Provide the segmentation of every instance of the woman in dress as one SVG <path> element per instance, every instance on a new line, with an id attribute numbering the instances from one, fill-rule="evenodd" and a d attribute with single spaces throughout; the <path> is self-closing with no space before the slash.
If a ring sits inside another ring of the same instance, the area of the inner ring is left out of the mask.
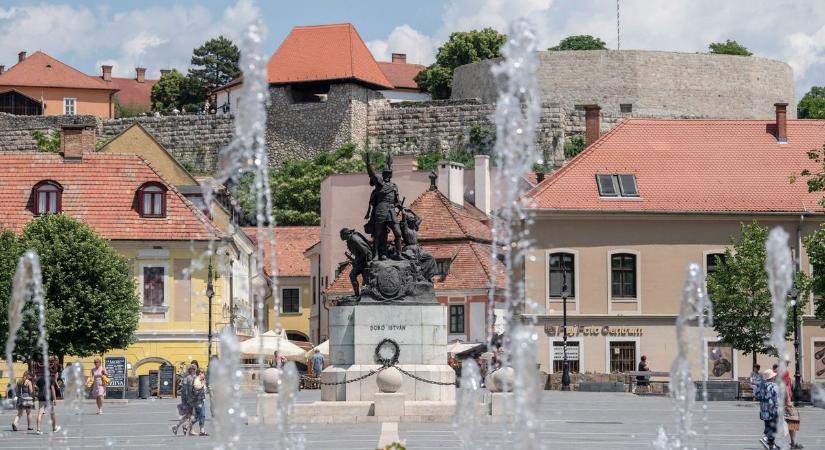
<path id="1" fill-rule="evenodd" d="M 102 415 L 103 413 L 102 409 L 105 392 L 105 385 L 103 381 L 103 376 L 109 377 L 107 370 L 102 365 L 100 357 L 96 357 L 94 360 L 94 368 L 91 369 L 91 376 L 93 381 L 91 389 L 91 394 L 96 400 L 98 408 L 97 415 Z"/>
<path id="2" fill-rule="evenodd" d="M 13 431 L 17 431 L 20 418 L 25 411 L 27 422 L 27 429 L 32 431 L 31 420 L 31 411 L 34 404 L 33 387 L 28 371 L 25 371 L 17 386 L 17 414 L 14 418 L 12 425 Z"/>

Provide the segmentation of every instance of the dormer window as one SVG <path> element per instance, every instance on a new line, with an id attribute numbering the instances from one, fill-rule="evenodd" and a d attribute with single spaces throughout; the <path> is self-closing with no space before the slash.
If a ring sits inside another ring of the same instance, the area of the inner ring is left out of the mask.
<path id="1" fill-rule="evenodd" d="M 138 192 L 139 210 L 142 217 L 155 218 L 161 218 L 166 217 L 166 188 L 162 185 L 158 183 L 147 183 L 142 186 Z"/>
<path id="2" fill-rule="evenodd" d="M 637 187 L 635 175 L 631 174 L 597 174 L 596 179 L 600 197 L 639 197 L 639 193 Z"/>
<path id="3" fill-rule="evenodd" d="M 37 184 L 33 189 L 33 211 L 35 215 L 52 214 L 59 213 L 62 208 L 62 188 L 58 183 L 51 181 L 44 181 Z"/>

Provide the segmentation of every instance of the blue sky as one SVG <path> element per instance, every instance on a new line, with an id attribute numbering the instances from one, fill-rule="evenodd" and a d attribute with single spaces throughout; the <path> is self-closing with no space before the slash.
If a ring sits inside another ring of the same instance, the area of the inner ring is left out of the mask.
<path id="1" fill-rule="evenodd" d="M 130 0 L 112 1 L 74 0 L 3 0 L 0 4 L 0 64 L 13 65 L 20 50 L 42 50 L 88 73 L 98 73 L 100 64 L 113 64 L 117 75 L 132 76 L 136 65 L 146 66 L 153 78 L 161 68 L 171 67 L 186 70 L 193 48 L 219 33 L 237 39 L 248 21 L 260 16 L 268 29 L 267 50 L 272 53 L 293 26 L 351 21 L 378 59 L 387 59 L 392 51 L 408 53 L 408 62 L 432 63 L 436 49 L 453 32 L 489 26 L 504 31 L 511 20 L 525 15 L 536 23 L 542 46 L 554 45 L 562 37 L 573 34 L 593 34 L 605 40 L 610 48 L 616 48 L 616 0 L 354 0 L 258 1 Z M 707 51 L 707 43 L 732 38 L 743 43 L 758 56 L 777 59 L 790 63 L 797 79 L 797 98 L 813 84 L 825 85 L 825 0 L 621 0 L 621 48 L 699 52 Z"/>

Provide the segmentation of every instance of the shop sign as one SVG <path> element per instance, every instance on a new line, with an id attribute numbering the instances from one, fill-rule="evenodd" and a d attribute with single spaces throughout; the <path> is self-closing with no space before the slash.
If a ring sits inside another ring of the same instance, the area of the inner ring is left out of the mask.
<path id="1" fill-rule="evenodd" d="M 567 333 L 568 337 L 585 336 L 640 336 L 644 333 L 642 327 L 612 326 L 590 326 L 572 325 L 567 327 Z M 564 326 L 557 325 L 545 324 L 544 328 L 546 336 L 563 336 Z"/>
<path id="2" fill-rule="evenodd" d="M 553 350 L 553 359 L 556 361 L 563 361 L 564 357 L 564 348 L 562 343 L 554 343 Z M 570 362 L 570 360 L 579 360 L 579 349 L 578 345 L 567 345 L 567 358 Z"/>

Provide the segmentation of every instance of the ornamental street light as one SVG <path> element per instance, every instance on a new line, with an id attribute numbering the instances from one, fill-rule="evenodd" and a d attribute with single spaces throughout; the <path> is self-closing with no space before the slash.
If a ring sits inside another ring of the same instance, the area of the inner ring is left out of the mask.
<path id="1" fill-rule="evenodd" d="M 567 290 L 568 289 L 566 277 L 566 268 L 564 259 L 562 258 L 561 262 L 562 270 L 562 289 L 563 311 L 563 363 L 562 384 L 561 391 L 570 391 L 570 385 L 569 362 L 567 356 L 567 339 L 568 335 L 567 330 L 567 299 L 568 295 Z"/>
<path id="2" fill-rule="evenodd" d="M 213 336 L 212 327 L 212 310 L 213 298 L 215 293 L 213 283 L 213 274 L 212 261 L 210 256 L 207 277 L 206 295 L 208 299 L 208 360 L 211 361 L 212 351 L 212 340 Z"/>
<path id="3" fill-rule="evenodd" d="M 794 349 L 795 363 L 795 370 L 793 392 L 793 401 L 795 405 L 799 402 L 801 387 L 802 389 L 802 380 L 800 354 L 800 344 L 799 327 L 797 302 L 799 293 L 796 283 L 795 277 L 790 291 L 790 295 L 792 300 L 793 314 Z"/>

